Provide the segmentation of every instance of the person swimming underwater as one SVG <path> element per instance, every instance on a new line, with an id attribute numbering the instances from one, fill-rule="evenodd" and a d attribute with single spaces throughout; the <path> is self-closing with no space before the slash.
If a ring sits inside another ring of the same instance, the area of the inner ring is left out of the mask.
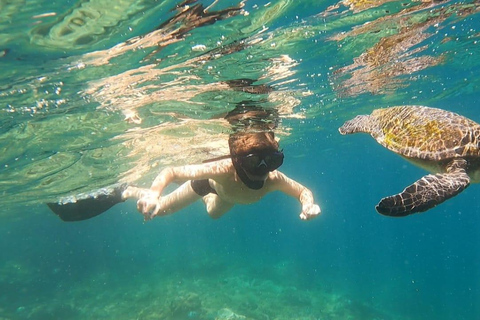
<path id="1" fill-rule="evenodd" d="M 236 204 L 249 204 L 257 202 L 270 192 L 279 191 L 298 199 L 302 206 L 300 218 L 306 220 L 316 217 L 321 211 L 319 206 L 315 204 L 313 194 L 309 189 L 277 170 L 283 163 L 284 155 L 281 151 L 272 131 L 266 132 L 244 132 L 232 134 L 229 138 L 230 155 L 217 160 L 201 164 L 176 167 L 170 167 L 163 169 L 153 182 L 150 189 L 127 188 L 123 193 L 122 198 L 137 198 L 137 208 L 144 216 L 145 220 L 149 220 L 155 217 L 172 214 L 202 198 L 209 216 L 216 219 L 220 217 L 227 212 Z M 172 182 L 184 183 L 168 195 L 162 196 L 163 190 Z"/>

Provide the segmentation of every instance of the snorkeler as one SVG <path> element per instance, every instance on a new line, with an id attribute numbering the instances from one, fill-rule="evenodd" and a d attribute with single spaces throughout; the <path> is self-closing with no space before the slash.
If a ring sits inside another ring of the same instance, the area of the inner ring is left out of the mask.
<path id="1" fill-rule="evenodd" d="M 137 198 L 137 208 L 144 216 L 146 220 L 174 213 L 202 198 L 210 217 L 218 218 L 227 212 L 236 204 L 250 204 L 258 201 L 268 193 L 275 191 L 281 191 L 299 200 L 302 205 L 300 219 L 307 220 L 317 216 L 321 211 L 319 206 L 315 204 L 312 192 L 304 186 L 288 177 L 277 170 L 283 163 L 284 155 L 280 150 L 272 132 L 260 132 L 246 133 L 242 132 L 231 135 L 229 139 L 230 156 L 218 160 L 197 165 L 164 168 L 154 181 L 150 189 L 141 189 L 129 186 L 122 194 L 122 198 Z M 163 189 L 172 182 L 183 182 L 183 184 L 168 195 L 162 196 Z"/>
<path id="2" fill-rule="evenodd" d="M 227 212 L 236 204 L 250 204 L 258 201 L 267 194 L 274 191 L 281 191 L 298 199 L 302 206 L 300 218 L 306 220 L 316 217 L 321 211 L 319 206 L 315 204 L 312 192 L 304 186 L 288 177 L 277 170 L 283 163 L 284 155 L 278 148 L 273 132 L 236 133 L 230 136 L 229 141 L 230 155 L 226 156 L 198 165 L 189 165 L 178 167 L 170 167 L 163 169 L 154 181 L 150 189 L 134 187 L 124 183 L 102 188 L 93 192 L 66 197 L 55 203 L 48 203 L 49 208 L 64 221 L 79 221 L 92 218 L 104 212 L 113 206 L 130 198 L 137 198 L 137 208 L 146 220 L 174 213 L 202 198 L 210 217 L 218 218 Z M 163 189 L 173 182 L 184 183 L 168 195 L 162 196 Z"/>
<path id="3" fill-rule="evenodd" d="M 321 211 L 319 206 L 315 204 L 312 191 L 277 170 L 283 163 L 284 156 L 274 136 L 273 130 L 277 127 L 279 121 L 278 112 L 274 109 L 263 108 L 250 101 L 242 101 L 223 117 L 230 123 L 234 131 L 230 136 L 228 142 L 230 154 L 195 165 L 189 165 L 178 167 L 170 167 L 163 169 L 153 182 L 150 188 L 140 188 L 124 183 L 120 183 L 99 189 L 95 191 L 62 198 L 55 202 L 46 205 L 64 221 L 78 221 L 92 218 L 104 212 L 113 206 L 128 199 L 136 199 L 139 212 L 143 214 L 146 221 L 156 216 L 162 216 L 172 214 L 200 199 L 205 203 L 208 214 L 213 218 L 218 218 L 227 212 L 236 204 L 250 204 L 258 201 L 270 192 L 281 191 L 299 200 L 302 206 L 300 218 L 306 220 L 316 217 Z M 165 188 L 173 182 L 182 184 L 170 194 L 162 195 Z M 252 85 L 252 81 L 242 80 L 235 82 L 239 87 L 243 84 L 253 88 L 256 93 L 258 85 Z"/>

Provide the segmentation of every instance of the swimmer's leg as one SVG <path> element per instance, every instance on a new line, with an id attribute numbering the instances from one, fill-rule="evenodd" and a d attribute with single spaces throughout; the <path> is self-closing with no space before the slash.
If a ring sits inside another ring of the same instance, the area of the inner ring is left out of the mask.
<path id="1" fill-rule="evenodd" d="M 210 217 L 214 219 L 217 219 L 230 210 L 234 205 L 233 203 L 227 202 L 221 199 L 218 195 L 211 193 L 207 195 L 202 199 L 206 206 L 207 211 Z"/>

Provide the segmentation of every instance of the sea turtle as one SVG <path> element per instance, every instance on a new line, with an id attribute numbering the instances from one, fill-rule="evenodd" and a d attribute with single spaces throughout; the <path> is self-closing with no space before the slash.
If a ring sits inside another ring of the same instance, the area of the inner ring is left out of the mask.
<path id="1" fill-rule="evenodd" d="M 351 120 L 346 122 L 338 129 L 342 135 L 360 132 L 368 133 L 380 144 L 417 165 L 433 173 L 425 176 L 406 188 L 399 194 L 383 198 L 376 207 L 377 211 L 384 215 L 398 217 L 406 216 L 413 213 L 425 211 L 462 192 L 471 182 L 478 182 L 480 178 L 480 125 L 472 120 L 452 112 L 424 106 L 399 106 L 375 110 L 369 115 L 360 115 Z"/>

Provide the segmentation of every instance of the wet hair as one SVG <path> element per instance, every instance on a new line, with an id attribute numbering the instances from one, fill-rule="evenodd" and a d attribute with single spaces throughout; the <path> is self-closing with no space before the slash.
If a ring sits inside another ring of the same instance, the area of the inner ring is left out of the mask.
<path id="1" fill-rule="evenodd" d="M 274 152 L 278 151 L 279 146 L 277 141 L 275 139 L 273 132 L 269 131 L 270 132 L 254 132 L 244 133 L 246 132 L 236 133 L 232 134 L 229 138 L 229 143 L 230 153 L 232 157 L 244 155 L 257 152 L 258 153 Z"/>

